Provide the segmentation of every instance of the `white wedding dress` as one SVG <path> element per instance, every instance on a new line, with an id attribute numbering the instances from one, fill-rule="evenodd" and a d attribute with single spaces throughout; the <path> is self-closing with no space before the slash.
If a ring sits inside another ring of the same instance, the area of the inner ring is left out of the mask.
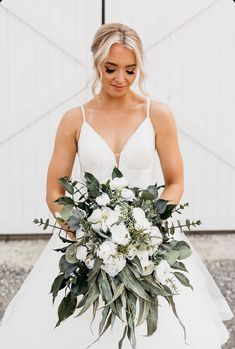
<path id="1" fill-rule="evenodd" d="M 57 308 L 59 303 L 64 295 L 63 289 L 52 305 L 52 296 L 49 292 L 52 282 L 59 273 L 58 263 L 61 253 L 52 250 L 65 245 L 58 236 L 57 229 L 53 234 L 36 263 L 20 288 L 7 307 L 0 328 L 0 349 L 84 349 L 97 338 L 98 326 L 101 316 L 101 310 L 97 312 L 96 318 L 92 325 L 93 335 L 90 328 L 90 324 L 92 317 L 92 307 L 81 316 L 74 318 L 78 312 L 62 322 L 59 326 L 55 328 L 57 321 Z M 180 295 L 175 296 L 175 302 L 178 314 L 186 329 L 187 339 L 185 344 L 182 328 L 165 299 L 159 297 L 159 311 L 158 330 L 151 336 L 146 338 L 146 323 L 136 327 L 137 349 L 219 349 L 229 339 L 229 333 L 223 322 L 232 318 L 233 314 L 221 292 L 199 256 L 184 234 L 177 232 L 177 239 L 186 239 L 192 248 L 193 253 L 185 262 L 193 289 L 184 287 Z M 81 105 L 84 119 L 78 144 L 81 173 L 85 170 L 91 172 L 100 180 L 108 178 L 114 166 L 118 164 L 123 174 L 129 181 L 130 185 L 144 187 L 156 182 L 155 161 L 156 154 L 155 150 L 154 131 L 149 114 L 150 99 L 147 99 L 147 115 L 129 139 L 119 157 L 119 165 L 110 147 L 98 133 L 86 122 L 84 109 Z M 124 327 L 120 320 L 116 319 L 113 329 L 108 328 L 100 340 L 93 345 L 94 349 L 108 349 L 118 348 L 118 342 L 122 335 Z M 123 349 L 132 348 L 126 337 L 123 344 Z"/>

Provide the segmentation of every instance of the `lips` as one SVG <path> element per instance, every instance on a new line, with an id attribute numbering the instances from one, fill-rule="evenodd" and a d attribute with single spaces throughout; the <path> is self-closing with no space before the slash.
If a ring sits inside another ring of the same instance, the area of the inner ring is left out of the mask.
<path id="1" fill-rule="evenodd" d="M 122 86 L 112 85 L 110 85 L 116 88 L 124 88 L 126 86 Z"/>

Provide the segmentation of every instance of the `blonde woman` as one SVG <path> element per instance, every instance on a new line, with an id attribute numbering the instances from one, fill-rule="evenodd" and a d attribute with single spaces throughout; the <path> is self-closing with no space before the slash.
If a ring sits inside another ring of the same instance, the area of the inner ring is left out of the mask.
<path id="1" fill-rule="evenodd" d="M 109 177 L 114 166 L 118 166 L 130 184 L 144 188 L 156 181 L 155 165 L 156 155 L 159 157 L 165 185 L 160 197 L 179 204 L 184 188 L 183 162 L 178 142 L 176 122 L 169 107 L 160 101 L 149 98 L 143 89 L 144 73 L 144 54 L 141 40 L 134 29 L 119 23 L 110 23 L 100 27 L 94 37 L 91 48 L 93 54 L 95 77 L 92 87 L 93 97 L 82 105 L 70 109 L 62 116 L 56 133 L 54 149 L 48 169 L 47 180 L 47 204 L 53 214 L 62 208 L 52 202 L 65 193 L 63 188 L 56 179 L 63 176 L 71 176 L 75 158 L 78 154 L 82 176 L 85 170 L 91 172 L 101 181 Z M 80 317 L 66 319 L 58 328 L 54 329 L 57 319 L 56 307 L 61 299 L 57 299 L 53 308 L 48 292 L 51 283 L 58 271 L 58 255 L 51 249 L 58 247 L 60 242 L 58 236 L 54 234 L 18 293 L 9 305 L 4 317 L 0 333 L 0 341 L 2 349 L 15 349 L 16 347 L 24 349 L 84 349 L 96 338 L 99 322 L 102 317 L 97 316 L 93 324 L 94 336 L 89 328 L 92 318 L 92 309 L 88 311 Z M 229 337 L 228 332 L 222 321 L 232 317 L 231 310 L 195 250 L 186 264 L 195 290 L 183 290 L 180 295 L 176 296 L 175 301 L 179 316 L 186 327 L 187 335 L 187 343 L 185 343 L 182 329 L 165 299 L 160 300 L 158 328 L 152 337 L 145 337 L 146 329 L 144 324 L 136 328 L 137 348 L 180 349 L 220 349 Z M 93 347 L 103 349 L 116 348 L 123 331 L 123 324 L 117 319 L 112 331 L 108 331 Z M 131 88 L 137 77 L 142 96 L 134 92 Z M 122 348 L 131 348 L 127 339 Z M 97 94 L 96 89 L 100 82 L 101 87 Z M 74 239 L 72 233 L 68 232 L 69 238 Z"/>

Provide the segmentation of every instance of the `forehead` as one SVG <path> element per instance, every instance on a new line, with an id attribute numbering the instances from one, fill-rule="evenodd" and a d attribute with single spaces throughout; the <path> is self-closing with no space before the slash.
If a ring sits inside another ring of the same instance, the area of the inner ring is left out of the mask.
<path id="1" fill-rule="evenodd" d="M 127 66 L 136 65 L 136 57 L 134 51 L 131 49 L 126 47 L 122 44 L 113 44 L 110 48 L 109 53 L 106 58 L 105 57 L 104 63 L 112 65 L 112 64 L 109 63 L 113 63 L 113 65 L 123 66 Z"/>

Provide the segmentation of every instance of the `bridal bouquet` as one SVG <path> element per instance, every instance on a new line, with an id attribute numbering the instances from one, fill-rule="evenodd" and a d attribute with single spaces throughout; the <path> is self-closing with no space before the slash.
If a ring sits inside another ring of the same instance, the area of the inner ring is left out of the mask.
<path id="1" fill-rule="evenodd" d="M 180 293 L 178 285 L 193 288 L 185 274 L 187 270 L 182 260 L 190 256 L 191 252 L 190 247 L 186 241 L 174 239 L 175 229 L 185 226 L 189 229 L 191 225 L 195 226 L 201 224 L 199 220 L 195 222 L 187 219 L 184 226 L 177 219 L 177 226 L 168 221 L 174 212 L 179 213 L 187 204 L 178 206 L 170 204 L 165 200 L 158 198 L 158 190 L 164 186 L 151 185 L 144 189 L 136 187 L 129 187 L 128 182 L 117 167 L 114 167 L 111 178 L 101 183 L 90 173 L 85 172 L 85 180 L 81 188 L 76 187 L 80 182 L 72 181 L 67 177 L 63 177 L 58 180 L 70 195 L 60 197 L 53 202 L 63 206 L 62 210 L 55 214 L 56 220 L 67 225 L 74 236 L 74 240 L 59 236 L 66 246 L 54 250 L 62 253 L 59 263 L 60 272 L 52 284 L 50 292 L 53 298 L 53 303 L 60 290 L 65 289 L 65 295 L 58 307 L 58 321 L 55 327 L 78 310 L 77 316 L 82 315 L 91 305 L 93 309 L 93 321 L 98 310 L 102 308 L 102 319 L 99 325 L 99 336 L 96 341 L 102 336 L 109 326 L 113 326 L 115 319 L 118 318 L 125 323 L 122 339 L 118 342 L 121 349 L 123 341 L 126 335 L 134 349 L 136 347 L 135 327 L 146 321 L 147 327 L 147 336 L 151 335 L 157 330 L 159 297 L 164 297 L 170 305 L 173 312 L 179 321 L 186 337 L 185 327 L 178 316 L 173 297 Z M 45 229 L 52 227 L 62 230 L 61 226 L 49 225 L 49 218 L 45 221 L 35 218 L 33 222 L 40 225 Z M 101 300 L 103 306 L 98 308 Z"/>

